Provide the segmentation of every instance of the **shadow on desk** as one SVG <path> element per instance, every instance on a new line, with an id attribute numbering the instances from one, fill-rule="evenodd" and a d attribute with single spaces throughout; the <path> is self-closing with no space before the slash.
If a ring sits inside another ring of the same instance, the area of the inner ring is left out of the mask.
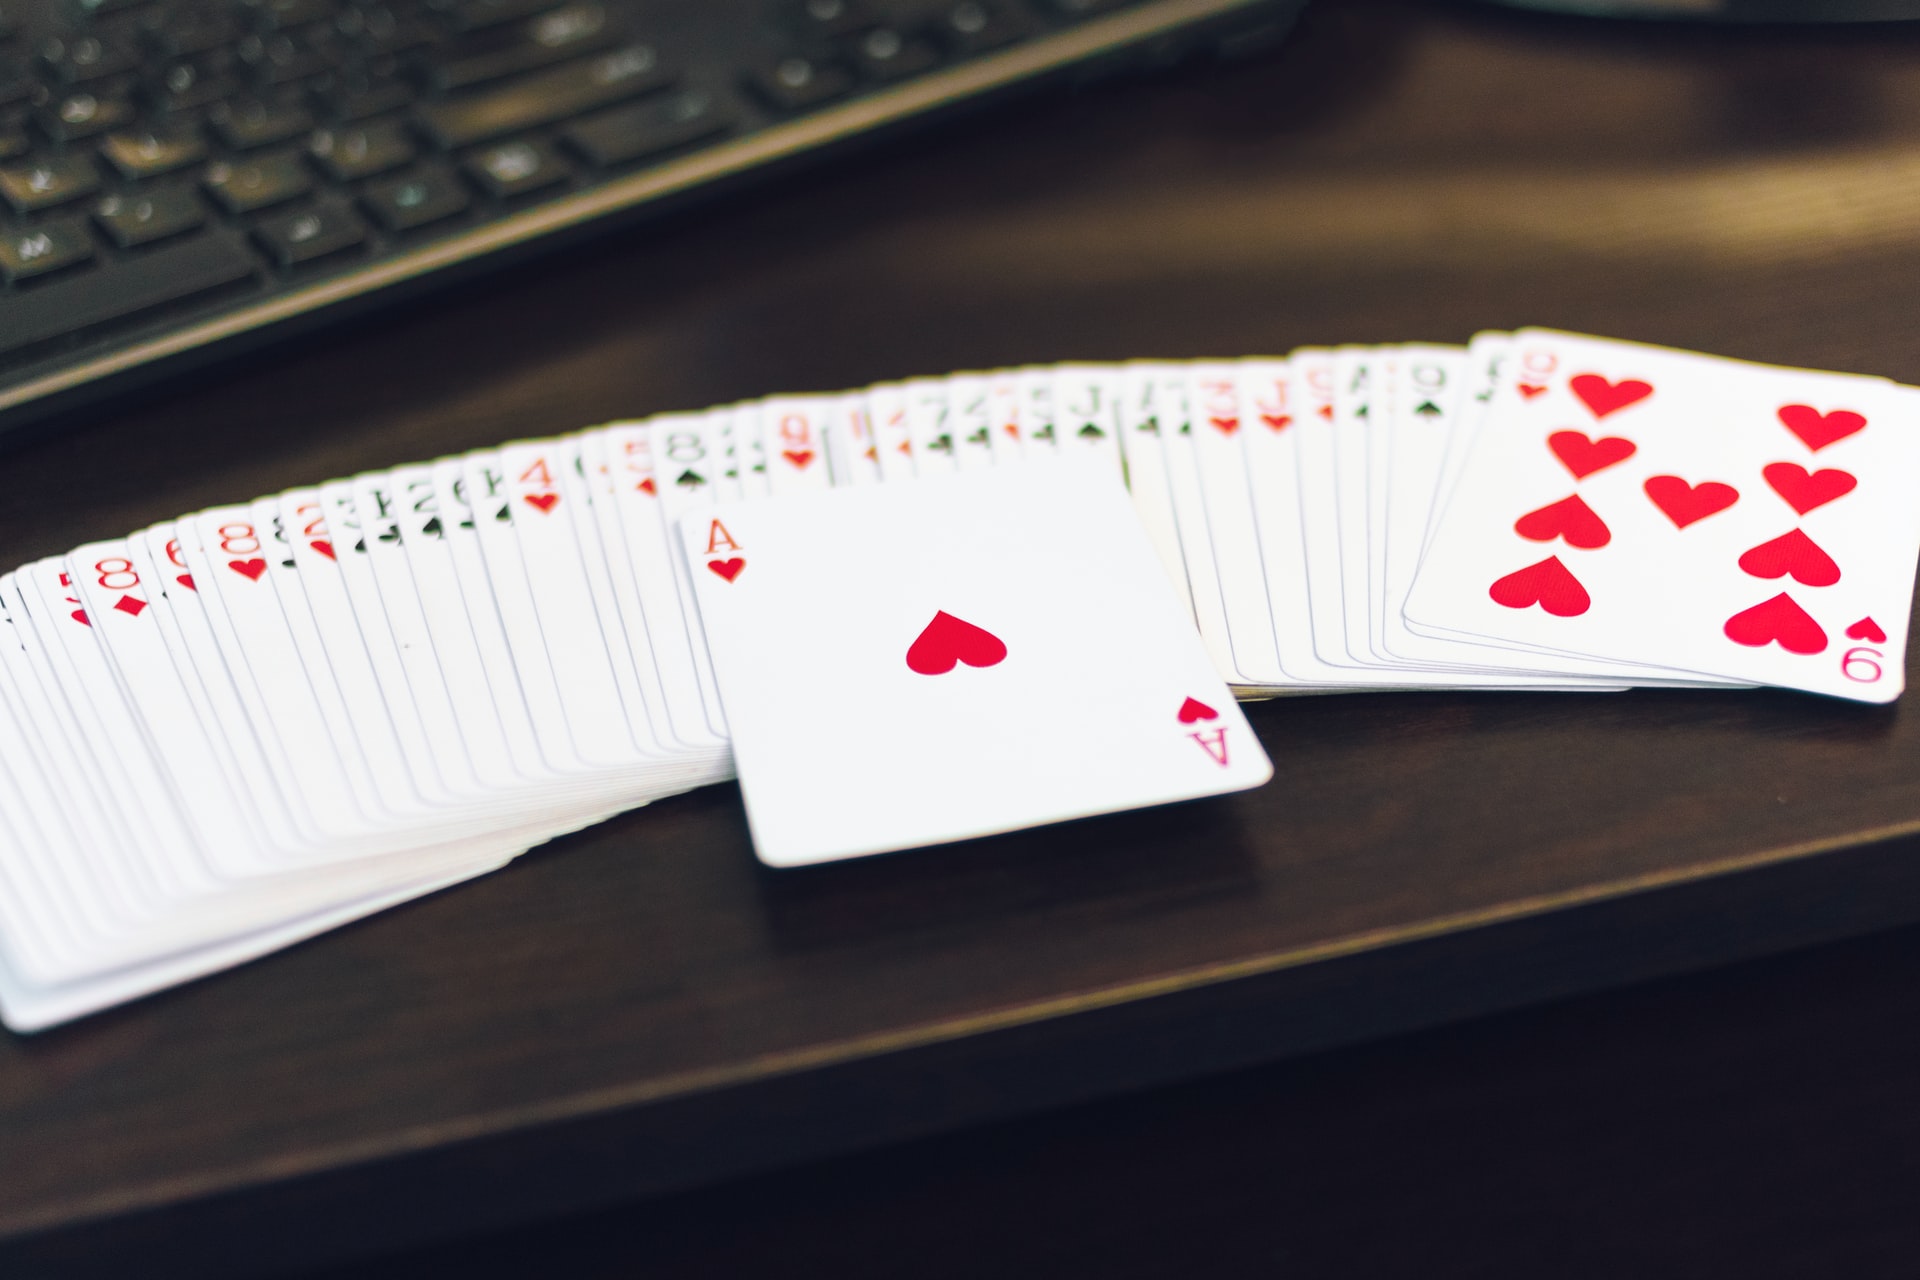
<path id="1" fill-rule="evenodd" d="M 526 1277 L 561 1280 L 737 1276 L 942 1277 L 1418 1277 L 1578 1280 L 1587 1277 L 1911 1277 L 1920 1230 L 1910 1209 L 1920 1191 L 1920 1107 L 1912 1100 L 1920 1053 L 1912 993 L 1920 987 L 1920 927 L 1484 1020 L 1123 1099 L 809 1166 L 523 1231 L 315 1275 L 308 1280 Z"/>

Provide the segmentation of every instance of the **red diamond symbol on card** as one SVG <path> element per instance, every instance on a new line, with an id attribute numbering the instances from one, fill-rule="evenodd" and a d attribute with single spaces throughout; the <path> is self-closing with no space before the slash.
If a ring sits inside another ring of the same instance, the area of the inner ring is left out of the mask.
<path id="1" fill-rule="evenodd" d="M 115 605 L 115 609 L 136 617 L 148 606 L 147 602 L 128 595 L 123 595 Z"/>

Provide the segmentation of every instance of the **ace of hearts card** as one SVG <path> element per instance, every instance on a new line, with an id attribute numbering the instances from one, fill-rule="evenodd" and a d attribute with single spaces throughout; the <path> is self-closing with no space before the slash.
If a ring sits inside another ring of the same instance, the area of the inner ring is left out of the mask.
<path id="1" fill-rule="evenodd" d="M 687 514 L 679 527 L 728 722 L 756 851 L 771 866 L 799 865 L 977 837 L 1051 822 L 1252 788 L 1271 777 L 1271 766 L 1179 604 L 1122 484 L 1112 474 L 1057 462 L 868 488 L 725 504 Z"/>

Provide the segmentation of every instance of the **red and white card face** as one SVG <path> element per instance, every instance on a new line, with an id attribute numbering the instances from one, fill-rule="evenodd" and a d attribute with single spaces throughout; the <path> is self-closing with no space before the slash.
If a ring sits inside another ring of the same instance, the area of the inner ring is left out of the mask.
<path id="1" fill-rule="evenodd" d="M 1003 465 L 1020 460 L 1023 455 L 1022 444 L 1025 433 L 1023 423 L 1025 391 L 1020 372 L 1016 370 L 999 370 L 985 375 L 991 428 L 993 434 L 996 463 Z"/>
<path id="2" fill-rule="evenodd" d="M 876 453 L 881 479 L 889 481 L 912 477 L 916 472 L 917 462 L 909 417 L 909 398 L 904 383 L 883 383 L 871 387 L 864 393 L 865 415 L 876 441 Z"/>
<path id="3" fill-rule="evenodd" d="M 1244 450 L 1248 413 L 1242 399 L 1238 365 L 1227 363 L 1203 363 L 1187 366 L 1188 431 L 1178 438 L 1191 451 L 1196 477 L 1201 510 L 1190 524 L 1204 525 L 1218 575 L 1221 603 L 1236 684 L 1273 685 L 1286 682 L 1276 644 Z"/>
<path id="4" fill-rule="evenodd" d="M 855 485 L 878 483 L 883 479 L 878 445 L 866 397 L 861 393 L 848 393 L 831 397 L 831 406 L 825 416 L 824 433 L 834 484 Z"/>
<path id="5" fill-rule="evenodd" d="M 1314 399 L 1290 360 L 1248 360 L 1239 367 L 1240 401 L 1245 415 L 1242 429 L 1247 475 L 1276 648 L 1287 685 L 1336 688 L 1352 682 L 1352 672 L 1320 662 L 1314 651 L 1308 563 L 1303 522 L 1298 444 L 1306 422 L 1320 405 L 1330 406 L 1329 398 Z"/>
<path id="6" fill-rule="evenodd" d="M 669 514 L 696 500 L 675 487 L 672 462 L 656 451 L 688 443 L 671 430 L 657 435 L 648 423 L 623 423 L 608 427 L 605 444 L 623 543 L 647 620 L 662 684 L 668 720 L 677 738 L 698 750 L 725 746 L 724 724 L 704 645 L 686 611 L 691 604 L 690 585 L 685 582 L 685 565 L 669 537 Z"/>
<path id="7" fill-rule="evenodd" d="M 1903 687 L 1903 655 L 1919 536 L 1909 496 L 1920 447 L 1911 392 L 1878 379 L 1771 368 L 1650 347 L 1537 330 L 1519 333 L 1478 442 L 1406 606 L 1415 625 L 1560 652 L 1879 702 L 1893 699 Z"/>
<path id="8" fill-rule="evenodd" d="M 825 396 L 772 397 L 759 405 L 760 422 L 765 446 L 770 491 L 774 493 L 802 492 L 830 488 L 833 484 L 831 453 L 826 443 L 827 427 L 839 408 L 839 397 Z"/>
<path id="9" fill-rule="evenodd" d="M 1304 349 L 1283 360 L 1025 367 L 738 403 L 360 475 L 215 509 L 0 575 L 0 1020 L 30 1030 L 192 978 L 493 867 L 527 847 L 653 799 L 730 775 L 737 745 L 756 845 L 775 866 L 850 857 L 1255 786 L 1271 771 L 1231 696 L 1408 689 L 1599 691 L 1632 686 L 1783 687 L 1879 703 L 1899 694 L 1920 536 L 1920 391 L 1869 378 L 1772 368 L 1549 331 L 1478 335 L 1471 345 Z"/>
<path id="10" fill-rule="evenodd" d="M 720 507 L 683 518 L 680 529 L 689 564 L 704 563 L 720 531 L 751 569 L 729 580 L 695 571 L 702 615 L 730 724 L 756 851 L 769 865 L 792 866 L 969 838 L 1049 822 L 1244 789 L 1266 781 L 1272 767 L 1193 634 L 1121 485 L 1084 468 L 1035 466 Z"/>

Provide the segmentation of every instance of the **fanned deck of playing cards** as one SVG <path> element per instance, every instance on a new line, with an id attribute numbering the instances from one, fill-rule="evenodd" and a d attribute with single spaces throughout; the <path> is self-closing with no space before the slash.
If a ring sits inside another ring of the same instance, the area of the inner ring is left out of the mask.
<path id="1" fill-rule="evenodd" d="M 1617 690 L 1631 686 L 1777 686 L 1875 703 L 1899 696 L 1920 529 L 1918 392 L 1879 378 L 1790 370 L 1542 330 L 1445 345 L 1302 350 L 1285 359 L 1063 366 L 964 374 L 660 416 L 321 484 L 193 515 L 0 575 L 0 1017 L 17 1030 L 39 1029 L 222 968 L 503 865 L 528 848 L 621 811 L 739 773 L 758 854 L 779 867 L 900 849 L 1261 785 L 1271 769 L 1233 697 L 1389 689 Z"/>

